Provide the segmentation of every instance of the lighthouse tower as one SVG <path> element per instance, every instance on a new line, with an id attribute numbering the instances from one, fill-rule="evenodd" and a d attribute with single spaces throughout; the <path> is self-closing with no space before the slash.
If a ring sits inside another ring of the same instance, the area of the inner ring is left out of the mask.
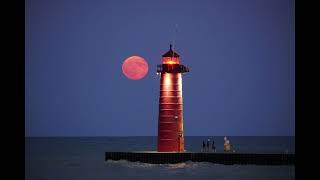
<path id="1" fill-rule="evenodd" d="M 182 74 L 190 71 L 187 67 L 181 64 L 180 63 L 180 57 L 177 53 L 172 50 L 172 46 L 170 43 L 170 50 L 162 56 L 162 64 L 157 66 L 157 72 L 160 76 L 160 89 L 159 106 L 158 129 L 158 143 L 157 148 L 158 152 L 184 152 L 184 142 L 183 119 L 183 108 L 182 85 Z"/>

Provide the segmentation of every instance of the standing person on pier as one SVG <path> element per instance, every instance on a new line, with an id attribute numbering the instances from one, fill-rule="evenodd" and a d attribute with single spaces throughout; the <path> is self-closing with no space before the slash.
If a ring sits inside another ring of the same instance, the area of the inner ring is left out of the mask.
<path id="1" fill-rule="evenodd" d="M 215 152 L 216 152 L 216 148 L 214 144 L 214 140 L 212 140 L 212 151 Z"/>
<path id="2" fill-rule="evenodd" d="M 205 140 L 204 142 L 203 140 L 202 152 L 204 152 L 206 148 Z"/>
<path id="3" fill-rule="evenodd" d="M 224 151 L 226 152 L 230 152 L 231 150 L 231 146 L 230 141 L 226 138 L 228 137 L 224 137 Z"/>
<path id="4" fill-rule="evenodd" d="M 207 151 L 210 151 L 210 139 L 207 139 Z"/>

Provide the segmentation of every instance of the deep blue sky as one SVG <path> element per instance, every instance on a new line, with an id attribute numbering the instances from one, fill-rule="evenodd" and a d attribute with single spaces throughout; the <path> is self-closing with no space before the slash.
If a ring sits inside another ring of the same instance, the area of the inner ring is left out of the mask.
<path id="1" fill-rule="evenodd" d="M 176 39 L 176 49 L 181 57 L 181 63 L 190 67 L 190 72 L 183 76 L 184 116 L 185 136 L 197 135 L 295 135 L 295 129 L 295 41 L 294 0 L 288 0 L 127 0 L 26 0 L 25 33 L 26 37 L 25 64 L 25 115 L 26 136 L 115 136 L 138 135 L 157 135 L 159 84 L 159 78 L 156 74 L 156 65 L 161 63 L 161 55 L 167 51 L 174 34 L 175 24 L 179 24 Z M 149 65 L 149 72 L 144 79 L 137 81 L 128 80 L 122 73 L 121 68 L 123 60 L 130 55 L 138 55 L 144 57 Z"/>

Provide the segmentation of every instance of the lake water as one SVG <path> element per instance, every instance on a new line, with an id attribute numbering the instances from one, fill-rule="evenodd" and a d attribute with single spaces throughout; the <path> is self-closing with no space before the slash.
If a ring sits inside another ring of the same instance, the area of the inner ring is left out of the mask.
<path id="1" fill-rule="evenodd" d="M 250 179 L 269 180 L 295 179 L 295 166 L 268 166 L 246 165 L 223 165 L 204 162 L 189 162 L 174 164 L 150 164 L 137 162 L 117 161 L 105 161 L 105 151 L 143 151 L 148 150 L 152 151 L 156 150 L 157 137 L 147 137 L 35 137 L 29 137 L 25 138 L 25 170 L 26 180 L 112 180 L 133 178 L 136 180 L 140 179 L 151 180 L 163 179 L 168 180 L 173 179 L 177 180 L 181 179 L 185 180 L 194 179 L 203 180 L 207 179 L 222 180 L 236 180 L 241 179 L 246 180 Z M 229 137 L 234 149 L 238 152 L 281 153 L 295 153 L 295 141 L 294 137 L 245 137 L 237 136 L 235 137 Z M 218 152 L 223 152 L 223 137 L 217 137 L 207 136 L 203 137 L 197 136 L 185 136 L 185 150 L 193 152 L 200 152 L 202 147 L 202 141 L 208 138 L 213 139 Z"/>

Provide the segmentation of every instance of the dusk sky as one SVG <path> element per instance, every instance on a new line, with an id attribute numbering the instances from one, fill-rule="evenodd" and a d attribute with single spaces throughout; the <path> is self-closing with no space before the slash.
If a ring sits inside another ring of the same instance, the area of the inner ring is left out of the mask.
<path id="1" fill-rule="evenodd" d="M 156 66 L 161 63 L 161 56 L 169 50 L 169 45 L 173 40 L 176 23 L 177 29 L 175 49 L 180 56 L 180 62 L 189 67 L 190 72 L 183 75 L 184 127 L 185 136 L 206 135 L 238 136 L 279 135 L 295 135 L 295 9 L 294 0 L 82 0 L 26 0 L 25 29 L 25 136 L 157 136 L 159 89 L 160 78 L 156 74 Z M 123 75 L 121 67 L 124 60 L 133 54 L 145 58 L 149 65 L 149 73 L 142 80 L 130 80 Z"/>

